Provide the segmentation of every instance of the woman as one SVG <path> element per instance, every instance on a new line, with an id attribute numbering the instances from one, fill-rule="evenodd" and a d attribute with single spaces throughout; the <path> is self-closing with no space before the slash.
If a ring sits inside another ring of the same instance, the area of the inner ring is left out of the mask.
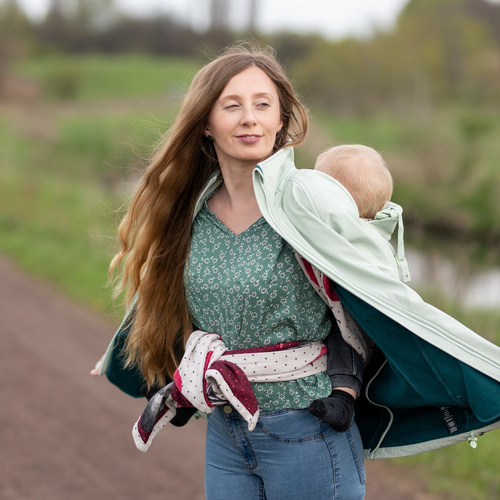
<path id="1" fill-rule="evenodd" d="M 356 321 L 380 348 L 367 368 L 364 392 L 358 404 L 356 421 L 361 426 L 365 455 L 374 458 L 418 453 L 476 436 L 500 426 L 500 349 L 428 304 L 393 275 L 394 259 L 389 247 L 360 222 L 354 200 L 336 181 L 318 172 L 294 169 L 292 146 L 301 143 L 307 130 L 307 116 L 278 63 L 268 54 L 236 46 L 203 68 L 195 77 L 167 141 L 151 163 L 120 227 L 121 250 L 111 266 L 122 270 L 121 289 L 126 288 L 130 311 L 109 347 L 101 372 L 129 394 L 139 395 L 142 377 L 150 386 L 163 385 L 173 377 L 187 343 L 190 353 L 193 328 L 217 333 L 231 352 L 278 352 L 279 345 L 320 345 L 333 325 L 327 304 L 340 300 Z M 332 389 L 323 368 L 303 377 L 251 384 L 260 411 L 247 418 L 233 404 L 209 408 L 206 451 L 206 498 L 363 499 L 365 478 L 360 435 L 355 422 L 346 433 L 337 433 L 306 410 L 311 401 L 328 395 Z M 129 370 L 123 370 L 118 355 L 125 345 Z M 296 262 L 296 254 L 308 260 Z"/>
<path id="2" fill-rule="evenodd" d="M 112 266 L 123 267 L 122 287 L 127 287 L 128 301 L 138 292 L 134 325 L 126 346 L 129 364 L 137 366 L 150 386 L 164 384 L 177 367 L 187 337 L 193 330 L 193 325 L 208 332 L 218 332 L 230 350 L 268 346 L 291 341 L 322 341 L 330 331 L 331 321 L 326 305 L 316 293 L 301 270 L 290 246 L 273 230 L 262 216 L 253 188 L 252 175 L 255 166 L 283 147 L 301 143 L 307 131 L 307 115 L 280 66 L 270 53 L 236 47 L 203 68 L 194 79 L 164 148 L 160 150 L 147 171 L 120 228 L 121 249 Z M 337 433 L 307 411 L 310 401 L 331 393 L 330 380 L 324 372 L 283 383 L 267 382 L 252 385 L 260 411 L 259 423 L 254 431 L 242 430 L 240 414 L 220 407 L 209 415 L 206 450 L 206 493 L 208 499 L 261 498 L 361 499 L 364 495 L 364 475 L 361 440 L 355 424 L 345 433 Z M 217 190 L 207 196 L 199 213 L 194 206 L 210 176 L 219 169 L 223 180 Z M 237 444 L 232 440 L 235 432 L 239 434 Z M 195 215 L 192 231 L 188 230 Z"/>

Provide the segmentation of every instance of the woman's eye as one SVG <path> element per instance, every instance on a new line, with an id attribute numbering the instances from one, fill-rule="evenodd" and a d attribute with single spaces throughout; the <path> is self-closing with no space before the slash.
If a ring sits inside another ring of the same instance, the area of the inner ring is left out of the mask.
<path id="1" fill-rule="evenodd" d="M 231 104 L 224 107 L 226 108 L 223 108 L 228 110 L 237 108 L 239 106 L 236 104 Z"/>
<path id="2" fill-rule="evenodd" d="M 263 103 L 259 103 L 258 102 L 257 107 L 260 107 L 265 108 L 270 106 L 270 104 L 266 102 L 261 102 Z"/>

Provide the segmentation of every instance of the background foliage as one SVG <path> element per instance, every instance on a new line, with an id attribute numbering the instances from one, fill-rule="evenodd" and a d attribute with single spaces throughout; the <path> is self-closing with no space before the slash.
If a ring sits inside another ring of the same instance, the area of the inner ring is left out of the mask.
<path id="1" fill-rule="evenodd" d="M 122 307 L 112 304 L 106 279 L 108 263 L 115 250 L 116 227 L 154 143 L 163 135 L 192 76 L 208 57 L 229 42 L 250 35 L 274 47 L 311 111 L 311 133 L 304 147 L 298 151 L 297 165 L 310 169 L 317 154 L 330 145 L 345 143 L 366 143 L 382 152 L 395 178 L 394 200 L 404 206 L 407 239 L 428 249 L 433 245 L 467 249 L 465 260 L 479 259 L 482 263 L 498 265 L 500 165 L 500 6 L 483 0 L 410 0 L 392 31 L 377 33 L 368 39 L 350 39 L 333 42 L 314 35 L 283 33 L 265 36 L 254 31 L 233 33 L 225 22 L 214 23 L 202 34 L 168 17 L 132 20 L 118 12 L 112 1 L 82 0 L 54 1 L 46 18 L 35 22 L 27 17 L 14 0 L 2 1 L 0 9 L 0 251 L 70 295 L 117 321 Z M 466 443 L 400 461 L 411 468 L 418 464 L 436 490 L 449 492 L 453 499 L 481 500 L 500 497 L 498 437 L 494 432 L 473 451 Z M 421 290 L 429 300 L 494 341 L 499 342 L 499 313 L 467 311 L 430 290 Z"/>

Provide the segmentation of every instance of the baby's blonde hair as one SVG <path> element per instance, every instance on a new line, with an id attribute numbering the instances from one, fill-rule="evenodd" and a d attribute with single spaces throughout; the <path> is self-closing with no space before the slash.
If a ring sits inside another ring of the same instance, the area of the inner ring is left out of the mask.
<path id="1" fill-rule="evenodd" d="M 362 145 L 341 145 L 330 148 L 319 155 L 316 161 L 315 169 L 324 172 L 339 181 L 352 195 L 358 207 L 360 218 L 373 219 L 391 197 L 393 189 L 393 182 L 392 177 L 382 157 L 377 151 L 370 147 Z"/>

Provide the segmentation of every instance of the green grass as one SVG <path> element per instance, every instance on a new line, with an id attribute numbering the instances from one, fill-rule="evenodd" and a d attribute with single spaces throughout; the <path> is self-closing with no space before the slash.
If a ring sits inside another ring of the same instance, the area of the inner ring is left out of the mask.
<path id="1" fill-rule="evenodd" d="M 101 114 L 97 113 L 93 116 L 74 116 L 62 119 L 59 123 L 59 132 L 57 142 L 57 155 L 52 163 L 52 168 L 62 174 L 72 173 L 84 177 L 95 180 L 104 176 L 122 176 L 126 178 L 130 169 L 135 167 L 140 159 L 147 157 L 151 151 L 151 147 L 155 144 L 170 122 L 172 113 L 166 110 L 156 111 L 154 118 L 150 113 L 133 111 L 120 116 L 106 115 L 105 106 Z"/>
<path id="2" fill-rule="evenodd" d="M 418 131 L 418 127 L 410 122 L 404 123 L 398 122 L 388 116 L 365 117 L 349 116 L 335 116 L 320 114 L 313 114 L 316 121 L 321 125 L 323 129 L 332 139 L 332 144 L 352 144 L 361 143 L 372 147 L 382 152 L 387 151 L 402 150 L 400 149 L 410 147 L 409 140 L 414 141 L 414 134 Z"/>
<path id="3" fill-rule="evenodd" d="M 162 58 L 143 55 L 106 57 L 101 55 L 69 56 L 51 56 L 23 60 L 16 68 L 16 72 L 20 75 L 40 83 L 46 96 L 53 98 L 63 98 L 87 101 L 114 98 L 135 97 L 171 94 L 178 95 L 183 92 L 196 70 L 194 61 L 177 58 Z"/>
<path id="4" fill-rule="evenodd" d="M 2 170 L 0 181 L 0 251 L 14 259 L 29 272 L 51 282 L 69 296 L 116 318 L 121 314 L 122 307 L 113 305 L 107 279 L 108 264 L 116 249 L 116 230 L 119 219 L 118 212 L 124 201 L 123 186 L 137 176 L 153 146 L 168 127 L 178 102 L 177 98 L 194 69 L 193 61 L 136 56 L 110 58 L 101 56 L 69 57 L 52 57 L 24 61 L 16 67 L 16 73 L 39 83 L 43 89 L 41 106 L 37 107 L 27 116 L 20 107 L 18 118 L 12 122 L 0 118 L 0 163 Z M 58 79 L 74 74 L 78 76 L 71 94 L 61 93 Z"/>
<path id="5" fill-rule="evenodd" d="M 87 303 L 101 312 L 111 312 L 113 308 L 109 298 L 110 291 L 106 289 L 107 266 L 115 248 L 116 221 L 113 213 L 118 209 L 118 200 L 97 183 L 88 182 L 70 174 L 63 176 L 45 169 L 39 161 L 37 144 L 11 133 L 3 125 L 0 129 L 0 142 L 2 173 L 0 184 L 0 250 L 14 259 L 28 271 L 55 284 L 60 290 L 79 301 Z"/>
<path id="6" fill-rule="evenodd" d="M 500 481 L 498 473 L 500 469 L 500 460 L 498 453 L 500 442 L 498 430 L 492 433 L 488 433 L 478 438 L 477 448 L 473 449 L 467 442 L 460 443 L 427 453 L 395 460 L 397 463 L 418 468 L 422 475 L 427 481 L 432 491 L 450 494 L 454 500 L 483 500 L 500 498 Z"/>

